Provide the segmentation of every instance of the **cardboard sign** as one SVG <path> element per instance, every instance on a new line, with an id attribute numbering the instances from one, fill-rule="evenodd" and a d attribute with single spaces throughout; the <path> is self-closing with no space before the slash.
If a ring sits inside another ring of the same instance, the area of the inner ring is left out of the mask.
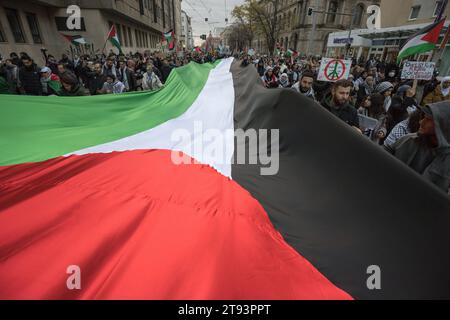
<path id="1" fill-rule="evenodd" d="M 401 78 L 404 79 L 431 80 L 435 69 L 435 62 L 410 62 L 408 61 L 404 63 Z"/>
<path id="2" fill-rule="evenodd" d="M 351 60 L 347 60 L 327 58 L 323 58 L 320 67 L 318 77 L 318 81 L 334 82 L 340 80 L 344 79 L 348 79 L 350 73 L 352 62 Z"/>

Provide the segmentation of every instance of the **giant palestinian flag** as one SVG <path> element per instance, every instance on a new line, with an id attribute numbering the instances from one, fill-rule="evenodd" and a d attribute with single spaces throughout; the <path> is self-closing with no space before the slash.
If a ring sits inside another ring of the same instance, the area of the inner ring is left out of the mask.
<path id="1" fill-rule="evenodd" d="M 228 59 L 212 65 L 191 64 L 173 71 L 161 91 L 85 97 L 58 97 L 2 96 L 0 119 L 0 299 L 387 299 L 450 298 L 450 202 L 446 195 L 312 101 L 291 90 L 263 88 L 254 68 L 241 66 L 236 60 Z M 260 159 L 253 164 L 233 164 L 237 150 L 250 143 L 250 139 L 234 140 L 233 131 L 261 132 L 278 128 L 279 144 L 268 138 L 271 157 L 279 150 L 279 166 L 268 175 L 261 173 L 271 165 Z M 67 283 L 71 266 L 79 266 L 81 290 L 68 290 Z M 372 265 L 380 268 L 380 280 L 376 288 L 370 286 Z"/>
<path id="2" fill-rule="evenodd" d="M 442 19 L 420 30 L 408 39 L 405 44 L 401 48 L 397 60 L 399 62 L 403 59 L 416 54 L 423 53 L 434 50 L 438 41 L 441 32 L 443 28 L 445 23 L 445 19 Z"/>

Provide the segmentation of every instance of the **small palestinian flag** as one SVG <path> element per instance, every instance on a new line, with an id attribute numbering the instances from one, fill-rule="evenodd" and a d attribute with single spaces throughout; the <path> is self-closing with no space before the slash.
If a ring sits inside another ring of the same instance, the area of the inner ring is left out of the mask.
<path id="1" fill-rule="evenodd" d="M 56 75 L 52 73 L 50 77 L 50 81 L 47 83 L 50 88 L 55 92 L 61 91 L 60 90 L 62 86 L 60 80 L 60 78 Z"/>
<path id="2" fill-rule="evenodd" d="M 226 59 L 212 64 L 190 64 L 172 71 L 163 89 L 158 91 L 82 97 L 63 97 L 3 96 L 0 120 L 0 299 L 115 299 L 236 300 L 322 299 L 450 299 L 450 202 L 447 195 L 314 102 L 293 90 L 265 89 L 255 68 L 244 67 L 240 61 Z M 259 148 L 249 145 L 253 134 L 260 141 Z M 81 290 L 68 290 L 77 286 L 77 274 L 81 281 Z M 234 139 L 238 132 L 245 133 L 244 139 Z M 236 160 L 240 156 L 243 149 L 245 161 Z M 258 154 L 257 162 L 248 160 Z"/>
<path id="3" fill-rule="evenodd" d="M 397 60 L 399 62 L 404 59 L 410 56 L 430 51 L 435 49 L 441 32 L 443 28 L 445 23 L 445 18 L 430 25 L 419 31 L 408 39 L 406 43 L 401 47 Z"/>
<path id="4" fill-rule="evenodd" d="M 118 49 L 121 54 L 122 52 L 122 51 L 119 39 L 117 34 L 115 25 L 113 24 L 107 36 L 107 39 Z"/>
<path id="5" fill-rule="evenodd" d="M 81 44 L 86 44 L 86 41 L 83 36 L 79 35 L 71 35 L 61 34 L 66 40 L 70 42 L 74 45 L 77 46 Z"/>
<path id="6" fill-rule="evenodd" d="M 294 50 L 290 49 L 288 49 L 285 54 L 288 57 L 296 57 L 298 56 L 298 52 Z"/>
<path id="7" fill-rule="evenodd" d="M 168 47 L 169 50 L 173 50 L 175 46 L 174 35 L 174 34 L 173 30 L 168 31 L 170 32 L 163 33 L 163 41 L 164 39 L 167 43 Z"/>

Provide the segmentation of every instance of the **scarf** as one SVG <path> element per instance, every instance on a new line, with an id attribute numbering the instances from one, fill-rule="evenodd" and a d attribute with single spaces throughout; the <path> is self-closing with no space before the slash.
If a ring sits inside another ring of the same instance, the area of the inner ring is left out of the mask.
<path id="1" fill-rule="evenodd" d="M 450 85 L 449 87 L 444 89 L 443 86 L 443 85 L 445 82 L 449 82 L 450 80 L 450 76 L 447 76 L 443 78 L 441 82 L 441 91 L 443 96 L 446 97 L 450 94 Z"/>

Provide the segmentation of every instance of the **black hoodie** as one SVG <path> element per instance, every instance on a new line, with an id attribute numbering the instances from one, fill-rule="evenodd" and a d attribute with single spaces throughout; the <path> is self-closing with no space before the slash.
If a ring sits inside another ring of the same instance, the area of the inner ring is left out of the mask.
<path id="1" fill-rule="evenodd" d="M 425 137 L 418 134 L 409 134 L 400 139 L 393 145 L 389 147 L 385 146 L 386 150 L 420 174 L 427 180 L 431 182 L 447 193 L 450 185 L 450 101 L 446 101 L 437 103 L 428 106 L 433 116 L 438 144 L 437 148 L 431 148 L 427 142 Z"/>

